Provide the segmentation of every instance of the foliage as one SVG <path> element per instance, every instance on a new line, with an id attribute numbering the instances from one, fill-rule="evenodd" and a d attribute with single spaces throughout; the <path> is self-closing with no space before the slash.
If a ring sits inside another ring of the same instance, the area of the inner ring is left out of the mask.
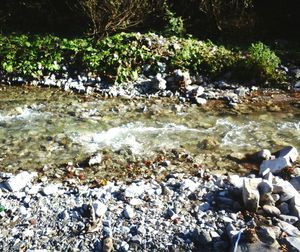
<path id="1" fill-rule="evenodd" d="M 166 36 L 175 36 L 182 37 L 185 33 L 184 23 L 182 17 L 176 17 L 175 13 L 171 11 L 166 1 L 164 3 L 164 17 L 166 24 L 163 30 L 163 32 L 162 34 Z"/>
<path id="2" fill-rule="evenodd" d="M 249 71 L 253 71 L 254 75 L 256 75 L 263 79 L 282 80 L 283 77 L 281 72 L 278 71 L 278 67 L 280 63 L 280 61 L 279 57 L 277 57 L 275 53 L 271 51 L 268 47 L 261 42 L 257 42 L 259 43 L 252 43 L 248 49 L 248 53 L 247 58 L 245 62 Z"/>
<path id="3" fill-rule="evenodd" d="M 28 80 L 41 78 L 52 73 L 63 76 L 68 72 L 68 74 L 88 73 L 108 78 L 112 82 L 119 83 L 135 79 L 141 74 L 149 75 L 159 72 L 162 65 L 167 66 L 162 72 L 170 72 L 176 69 L 185 69 L 194 74 L 202 74 L 214 78 L 227 71 L 231 71 L 234 75 L 238 76 L 238 71 L 246 75 L 250 72 L 251 77 L 277 82 L 279 74 L 278 70 L 279 58 L 267 47 L 261 43 L 251 45 L 248 52 L 236 52 L 214 44 L 210 41 L 205 42 L 191 38 L 165 37 L 150 33 L 146 34 L 134 33 L 120 33 L 96 41 L 89 38 L 81 39 L 63 39 L 53 36 L 37 36 L 20 35 L 0 36 L 0 74 L 7 76 L 22 76 Z M 241 68 L 236 68 L 237 64 Z"/>
<path id="4" fill-rule="evenodd" d="M 181 41 L 182 48 L 176 52 L 174 56 L 171 60 L 171 65 L 175 68 L 183 68 L 191 71 L 197 73 L 201 70 L 202 73 L 212 76 L 219 74 L 230 67 L 235 61 L 235 54 L 221 46 L 219 47 L 215 45 L 210 41 L 206 42 L 200 41 L 190 38 Z"/>

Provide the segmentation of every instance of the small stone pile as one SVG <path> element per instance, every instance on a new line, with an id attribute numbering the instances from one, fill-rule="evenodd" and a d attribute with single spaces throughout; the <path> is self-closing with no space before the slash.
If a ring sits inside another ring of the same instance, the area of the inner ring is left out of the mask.
<path id="1" fill-rule="evenodd" d="M 135 180 L 128 183 L 120 181 L 109 182 L 97 187 L 81 185 L 75 180 L 70 178 L 60 183 L 39 178 L 37 173 L 22 172 L 16 175 L 1 173 L 0 194 L 0 251 L 7 251 L 156 251 L 277 251 L 281 249 L 300 252 L 299 207 L 300 176 L 294 176 L 289 182 L 276 175 L 280 173 L 279 164 L 285 169 L 298 159 L 298 151 L 293 147 L 286 147 L 273 155 L 265 149 L 256 155 L 257 160 L 262 160 L 258 177 L 253 174 L 246 177 L 235 175 L 216 175 L 202 169 L 196 175 L 192 176 L 181 173 L 171 174 L 163 181 L 159 181 L 154 178 Z M 101 157 L 95 156 L 89 161 L 98 162 Z"/>

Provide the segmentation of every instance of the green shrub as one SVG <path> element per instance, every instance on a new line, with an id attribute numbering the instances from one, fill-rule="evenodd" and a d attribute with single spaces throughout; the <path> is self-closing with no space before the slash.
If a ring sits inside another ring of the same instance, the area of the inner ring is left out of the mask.
<path id="1" fill-rule="evenodd" d="M 261 42 L 257 42 L 259 43 L 252 43 L 248 49 L 248 53 L 247 58 L 245 62 L 247 66 L 249 72 L 254 74 L 255 77 L 258 77 L 263 80 L 269 80 L 267 79 L 274 81 L 283 79 L 283 75 L 278 69 L 279 63 L 280 65 L 280 61 L 279 57 L 277 57 L 275 53 L 270 50 L 266 45 Z"/>
<path id="2" fill-rule="evenodd" d="M 79 73 L 77 72 L 91 73 L 102 77 L 106 77 L 110 80 L 119 83 L 135 79 L 141 74 L 154 74 L 160 71 L 161 64 L 166 66 L 165 72 L 170 72 L 176 69 L 188 70 L 193 74 L 202 74 L 214 78 L 227 71 L 231 71 L 234 76 L 247 76 L 246 79 L 257 78 L 262 80 L 277 81 L 283 80 L 283 74 L 278 71 L 279 59 L 268 47 L 261 43 L 252 44 L 247 53 L 229 50 L 222 46 L 218 46 L 209 41 L 205 42 L 191 38 L 165 37 L 150 33 L 146 34 L 134 33 L 120 33 L 96 41 L 88 38 L 82 39 L 63 39 L 52 36 L 32 36 L 22 35 L 0 36 L 0 74 L 7 76 L 22 76 L 28 80 L 41 78 L 52 73 L 57 75 L 64 74 L 64 66 L 70 75 Z"/>
<path id="3" fill-rule="evenodd" d="M 168 5 L 165 1 L 164 6 L 165 11 L 164 17 L 166 24 L 163 30 L 162 34 L 165 36 L 175 36 L 182 37 L 185 33 L 184 23 L 182 17 L 176 17 L 175 13 L 170 10 Z"/>

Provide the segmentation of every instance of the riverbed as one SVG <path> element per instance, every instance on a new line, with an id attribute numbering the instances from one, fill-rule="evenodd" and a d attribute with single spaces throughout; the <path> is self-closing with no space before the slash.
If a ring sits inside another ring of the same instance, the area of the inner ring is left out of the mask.
<path id="1" fill-rule="evenodd" d="M 65 92 L 55 89 L 27 86 L 23 87 L 15 86 L 1 86 L 0 99 L 0 163 L 1 171 L 16 173 L 21 170 L 37 171 L 53 177 L 60 178 L 65 175 L 66 167 L 71 165 L 82 171 L 87 179 L 92 177 L 107 178 L 127 176 L 129 166 L 132 172 L 150 174 L 161 172 L 150 165 L 158 161 L 166 163 L 166 169 L 178 171 L 191 172 L 195 171 L 195 163 L 212 170 L 218 170 L 239 173 L 245 173 L 250 168 L 236 161 L 245 155 L 265 148 L 275 151 L 283 146 L 290 145 L 300 148 L 300 113 L 297 103 L 284 103 L 276 104 L 269 101 L 265 103 L 242 104 L 237 108 L 229 108 L 221 102 L 210 102 L 204 106 L 188 103 L 181 103 L 176 98 L 152 99 L 140 98 L 134 99 L 104 98 L 96 95 L 89 96 Z M 88 159 L 96 153 L 100 153 L 103 161 L 92 169 L 87 164 Z"/>

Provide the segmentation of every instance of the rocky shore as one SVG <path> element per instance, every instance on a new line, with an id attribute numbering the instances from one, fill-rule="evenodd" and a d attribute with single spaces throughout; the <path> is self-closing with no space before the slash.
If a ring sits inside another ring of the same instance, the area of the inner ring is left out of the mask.
<path id="1" fill-rule="evenodd" d="M 118 97 L 128 99 L 140 97 L 176 97 L 182 102 L 190 102 L 202 105 L 206 104 L 208 100 L 223 100 L 229 105 L 234 107 L 243 101 L 244 97 L 258 90 L 267 90 L 258 87 L 268 85 L 258 83 L 254 79 L 252 83 L 245 85 L 226 80 L 226 76 L 214 81 L 204 76 L 192 76 L 189 72 L 178 69 L 171 73 L 165 73 L 163 64 L 161 72 L 153 76 L 140 76 L 137 81 L 125 83 L 121 85 L 113 84 L 105 80 L 100 77 L 96 77 L 91 74 L 79 74 L 76 76 L 70 76 L 67 72 L 62 75 L 58 75 L 52 74 L 48 76 L 44 76 L 42 79 L 29 81 L 21 77 L 10 77 L 0 76 L 0 82 L 8 84 L 17 85 L 28 84 L 36 86 L 51 87 L 55 87 L 67 91 L 71 91 L 90 95 L 94 93 L 100 94 L 104 97 Z M 296 92 L 300 90 L 300 69 L 292 65 L 288 68 L 282 66 L 282 70 L 287 74 L 289 82 L 281 86 L 283 89 Z M 230 76 L 230 71 L 226 75 Z"/>
<path id="2" fill-rule="evenodd" d="M 16 175 L 1 172 L 0 207 L 0 219 L 1 227 L 0 251 L 260 251 L 299 251 L 300 245 L 300 193 L 300 182 L 299 169 L 294 164 L 298 158 L 298 152 L 294 147 L 288 146 L 272 154 L 268 149 L 246 157 L 251 161 L 256 162 L 260 168 L 259 174 L 250 174 L 246 177 L 224 174 L 213 174 L 203 168 L 194 176 L 178 173 L 171 173 L 161 182 L 154 177 L 147 179 L 138 179 L 127 183 L 122 180 L 103 182 L 101 186 L 81 185 L 79 181 L 71 178 L 60 183 L 37 177 L 38 173 L 21 172 Z"/>

